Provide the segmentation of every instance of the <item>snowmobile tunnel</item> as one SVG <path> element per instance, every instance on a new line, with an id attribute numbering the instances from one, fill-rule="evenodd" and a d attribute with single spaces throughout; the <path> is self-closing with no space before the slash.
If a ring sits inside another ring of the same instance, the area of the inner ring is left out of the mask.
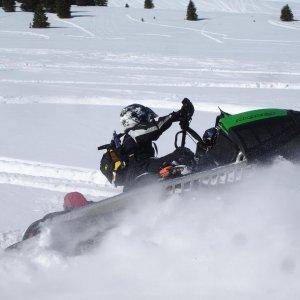
<path id="1" fill-rule="evenodd" d="M 238 145 L 247 158 L 250 159 L 265 157 L 267 155 L 280 155 L 284 156 L 293 154 L 294 155 L 300 150 L 300 112 L 290 110 L 272 109 L 263 109 L 243 113 L 227 117 L 220 120 L 220 125 L 222 130 L 234 143 Z"/>

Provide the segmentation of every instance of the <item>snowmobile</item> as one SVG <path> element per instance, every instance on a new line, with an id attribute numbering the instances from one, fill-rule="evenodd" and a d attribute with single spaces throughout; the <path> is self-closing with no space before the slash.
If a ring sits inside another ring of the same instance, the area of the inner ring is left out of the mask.
<path id="1" fill-rule="evenodd" d="M 186 144 L 186 140 L 189 135 L 197 144 L 196 150 L 194 154 L 195 160 L 188 166 L 192 174 L 244 161 L 249 164 L 258 163 L 265 163 L 270 161 L 277 156 L 281 156 L 287 159 L 295 161 L 299 158 L 300 150 L 300 112 L 291 110 L 277 109 L 259 109 L 232 115 L 220 110 L 220 115 L 216 118 L 215 127 L 206 130 L 202 137 L 190 127 L 190 119 L 187 118 L 185 122 L 180 122 L 181 130 L 175 136 L 175 148 L 184 148 Z M 121 165 L 122 163 L 118 158 L 118 149 L 114 147 L 114 143 L 98 147 L 99 150 L 107 149 L 107 155 L 111 156 L 111 161 Z M 139 175 L 131 186 L 131 188 L 144 183 L 149 177 L 157 182 L 157 174 L 143 174 L 142 179 Z M 113 166 L 110 166 L 108 181 L 113 182 L 114 173 Z M 180 172 L 175 172 L 176 176 L 180 176 Z M 175 166 L 175 170 L 180 168 L 180 166 Z M 106 170 L 100 169 L 106 175 Z M 180 135 L 182 141 L 179 143 Z M 165 181 L 171 178 L 164 178 Z M 174 179 L 173 173 L 171 174 Z"/>
<path id="2" fill-rule="evenodd" d="M 175 141 L 175 147 L 179 147 L 177 142 L 179 134 L 182 134 L 181 146 L 185 146 L 185 139 L 187 134 L 197 141 L 197 146 L 195 154 L 196 162 L 192 169 L 192 174 L 187 175 L 165 182 L 164 187 L 169 191 L 180 193 L 206 186 L 212 186 L 239 181 L 250 173 L 258 165 L 269 163 L 276 157 L 282 157 L 293 162 L 299 162 L 300 154 L 300 112 L 292 110 L 278 109 L 259 109 L 232 115 L 220 110 L 220 114 L 216 119 L 215 127 L 208 129 L 204 134 L 202 138 L 192 129 L 188 126 L 176 134 Z"/>
<path id="3" fill-rule="evenodd" d="M 190 136 L 197 141 L 197 148 L 195 154 L 196 163 L 192 167 L 192 173 L 185 175 L 180 174 L 177 178 L 155 179 L 148 183 L 146 189 L 151 191 L 151 195 L 180 193 L 180 194 L 205 188 L 213 188 L 217 186 L 223 186 L 240 181 L 259 163 L 267 162 L 278 155 L 293 161 L 298 161 L 300 152 L 300 112 L 281 109 L 260 109 L 233 115 L 221 111 L 216 120 L 215 127 L 205 132 L 202 138 L 189 126 L 189 122 L 182 124 L 181 131 L 175 135 L 175 147 L 184 147 L 188 136 Z M 129 189 L 120 194 L 58 216 L 54 218 L 45 225 L 51 231 L 51 238 L 48 238 L 48 247 L 69 254 L 80 253 L 94 244 L 96 240 L 100 240 L 103 234 L 118 224 L 121 212 L 146 199 L 140 195 L 145 195 L 145 186 L 137 184 L 135 188 Z M 16 249 L 30 248 L 30 239 L 18 243 L 8 248 L 9 250 Z M 98 148 L 105 149 L 110 145 L 106 145 Z M 177 143 L 181 135 L 181 144 Z M 38 236 L 32 239 L 38 240 Z"/>
<path id="4" fill-rule="evenodd" d="M 260 109 L 232 115 L 223 112 L 217 117 L 215 130 L 204 155 L 202 154 L 203 160 L 209 160 L 218 166 L 233 163 L 238 161 L 245 160 L 249 163 L 254 162 L 263 162 L 268 161 L 275 156 L 282 156 L 287 159 L 295 161 L 299 159 L 300 149 L 300 112 L 291 110 L 279 109 Z M 199 146 L 198 154 L 196 150 L 196 156 L 201 154 L 201 149 Z M 204 144 L 206 139 L 204 133 Z M 188 127 L 187 132 L 190 132 Z M 199 167 L 201 170 L 201 163 Z"/>

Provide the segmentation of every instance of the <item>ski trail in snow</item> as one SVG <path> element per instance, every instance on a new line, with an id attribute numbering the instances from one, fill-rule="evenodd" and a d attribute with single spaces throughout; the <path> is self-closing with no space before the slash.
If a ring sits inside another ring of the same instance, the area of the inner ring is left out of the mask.
<path id="1" fill-rule="evenodd" d="M 87 195 L 106 197 L 114 195 L 122 191 L 120 189 L 116 189 L 106 183 L 105 178 L 101 175 L 99 171 L 55 164 L 51 164 L 39 162 L 23 160 L 5 157 L 0 157 L 0 184 L 10 184 L 49 190 L 51 191 L 66 192 L 74 191 L 75 190 Z"/>
<path id="2" fill-rule="evenodd" d="M 223 43 L 222 41 L 216 38 L 211 36 L 208 34 L 209 32 L 204 30 L 205 28 L 205 26 L 204 26 L 201 32 L 202 35 L 208 38 L 213 40 L 218 43 Z"/>
<path id="3" fill-rule="evenodd" d="M 102 81 L 104 82 L 96 81 L 86 81 L 64 80 L 23 80 L 5 79 L 1 79 L 0 82 L 19 84 L 40 84 L 67 85 L 67 84 L 74 85 L 90 85 L 101 86 L 105 85 L 112 86 L 121 86 L 123 85 L 136 87 L 134 86 L 162 87 L 186 87 L 209 88 L 221 88 L 244 89 L 258 89 L 293 90 L 300 90 L 300 83 L 278 82 L 259 82 L 251 81 L 229 82 L 213 82 L 196 80 L 193 82 L 188 81 L 179 83 L 159 82 L 140 82 L 142 83 L 134 82 L 123 82 Z"/>
<path id="4" fill-rule="evenodd" d="M 291 44 L 295 43 L 296 44 L 300 43 L 300 41 L 294 40 L 280 40 L 262 39 L 258 39 L 240 38 L 233 38 L 225 36 L 223 39 L 228 40 L 244 42 L 248 42 L 255 43 L 260 42 L 265 43 L 284 44 Z"/>
<path id="5" fill-rule="evenodd" d="M 18 35 L 29 36 L 36 37 L 40 38 L 49 39 L 51 38 L 47 35 L 43 34 L 39 34 L 31 32 L 21 31 L 14 31 L 2 30 L 1 32 L 0 30 L 0 34 L 7 34 Z"/>
<path id="6" fill-rule="evenodd" d="M 110 106 L 114 106 L 123 107 L 132 104 L 132 99 L 116 98 L 103 97 L 93 98 L 89 97 L 83 98 L 69 98 L 65 97 L 45 98 L 42 101 L 40 97 L 22 98 L 13 98 L 7 99 L 0 96 L 0 103 L 25 104 L 33 103 L 48 104 L 67 105 L 65 104 L 74 105 L 72 104 L 81 105 Z M 196 111 L 206 112 L 211 113 L 218 113 L 219 111 L 218 106 L 220 106 L 225 110 L 231 113 L 237 113 L 249 110 L 257 109 L 263 107 L 241 105 L 233 104 L 228 104 L 220 102 L 202 102 L 194 102 L 194 106 Z M 136 99 L 136 102 L 141 103 L 147 106 L 158 109 L 180 109 L 181 105 L 180 101 L 163 100 L 151 99 L 144 99 L 142 100 Z"/>
<path id="7" fill-rule="evenodd" d="M 206 31 L 204 31 L 204 28 L 200 30 L 201 29 L 198 29 L 187 27 L 178 26 L 162 24 L 151 23 L 146 21 L 142 22 L 139 20 L 134 18 L 128 14 L 125 16 L 132 21 L 141 23 L 148 24 L 150 25 L 163 27 L 170 28 L 185 30 L 197 32 L 199 33 L 205 37 L 210 39 L 218 43 L 224 43 L 220 40 L 215 38 L 208 35 Z"/>
<path id="8" fill-rule="evenodd" d="M 252 65 L 251 68 L 242 65 L 242 63 L 237 61 L 234 62 L 237 68 L 232 68 L 233 62 L 226 64 L 219 66 L 212 65 L 211 67 L 207 67 L 207 61 L 200 61 L 196 60 L 194 65 L 200 62 L 201 66 L 190 67 L 192 66 L 180 67 L 176 66 L 172 67 L 156 66 L 148 66 L 148 63 L 146 59 L 143 61 L 143 65 L 134 66 L 136 65 L 121 65 L 116 62 L 108 65 L 100 64 L 94 63 L 96 64 L 78 63 L 77 64 L 71 63 L 39 63 L 34 60 L 23 62 L 16 62 L 15 59 L 10 61 L 0 62 L 0 70 L 10 70 L 14 69 L 18 70 L 22 69 L 27 70 L 33 69 L 34 71 L 38 68 L 42 69 L 44 68 L 57 70 L 58 68 L 62 72 L 71 70 L 74 72 L 84 70 L 90 70 L 94 72 L 97 71 L 102 72 L 102 70 L 124 70 L 140 72 L 143 71 L 157 71 L 159 72 L 174 71 L 179 74 L 179 72 L 199 73 L 206 72 L 210 73 L 247 74 L 272 75 L 300 76 L 300 72 L 290 71 L 278 71 L 266 70 L 266 67 L 261 64 L 257 65 Z M 204 32 L 214 35 L 223 35 L 223 34 L 206 31 Z M 138 35 L 145 35 L 143 34 L 135 34 Z"/>
<path id="9" fill-rule="evenodd" d="M 300 43 L 300 41 L 282 40 L 276 40 L 260 39 L 238 38 L 234 38 L 230 37 L 226 34 L 219 33 L 207 31 L 204 26 L 202 29 L 198 29 L 186 27 L 177 26 L 162 24 L 157 24 L 144 21 L 143 23 L 151 25 L 156 26 L 186 30 L 197 32 L 198 32 L 205 37 L 212 40 L 217 43 L 221 44 L 223 42 L 221 39 L 226 40 L 256 43 L 256 42 L 284 44 L 297 43 L 295 44 Z M 126 17 L 135 22 L 141 22 L 140 20 L 136 19 L 131 16 L 127 14 Z M 300 30 L 300 28 L 285 26 L 286 27 L 290 29 Z M 216 35 L 220 36 L 220 40 L 219 38 L 212 37 L 211 35 Z"/>
<path id="10" fill-rule="evenodd" d="M 72 26 L 76 28 L 81 30 L 90 36 L 90 37 L 95 38 L 96 36 L 95 34 L 81 26 L 72 22 L 65 20 L 59 19 L 59 21 L 63 22 Z"/>
<path id="11" fill-rule="evenodd" d="M 82 36 L 78 35 L 64 34 L 64 36 L 73 38 L 84 39 L 90 39 L 94 37 L 88 36 Z"/>
<path id="12" fill-rule="evenodd" d="M 282 23 L 278 21 L 268 20 L 268 23 L 274 26 L 280 27 L 293 30 L 300 30 L 300 27 L 298 27 L 286 24 L 282 24 Z"/>
<path id="13" fill-rule="evenodd" d="M 171 36 L 172 35 L 164 34 L 150 33 L 137 33 L 134 35 L 147 36 L 154 36 L 165 37 L 170 38 Z"/>

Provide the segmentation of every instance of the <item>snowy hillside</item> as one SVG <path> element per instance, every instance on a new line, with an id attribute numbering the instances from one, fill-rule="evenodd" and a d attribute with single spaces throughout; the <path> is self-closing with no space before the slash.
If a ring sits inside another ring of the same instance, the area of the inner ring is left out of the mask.
<path id="1" fill-rule="evenodd" d="M 121 192 L 109 185 L 98 171 L 100 155 L 96 147 L 109 141 L 114 130 L 119 130 L 119 112 L 123 106 L 136 102 L 150 106 L 161 116 L 179 108 L 182 98 L 189 97 L 195 105 L 196 112 L 191 126 L 201 133 L 213 124 L 219 106 L 224 110 L 233 113 L 255 108 L 278 107 L 300 110 L 300 22 L 283 23 L 279 19 L 280 10 L 286 2 L 253 0 L 195 0 L 200 20 L 196 22 L 185 21 L 186 0 L 158 0 L 154 10 L 143 10 L 143 0 L 112 0 L 107 7 L 72 7 L 72 19 L 58 19 L 54 14 L 48 14 L 51 27 L 47 29 L 31 29 L 32 14 L 23 12 L 9 13 L 0 12 L 0 249 L 18 240 L 27 226 L 47 213 L 61 209 L 63 196 L 68 191 L 78 190 L 94 201 Z M 47 240 L 46 234 L 31 251 L 19 254 L 0 253 L 0 299 L 264 299 L 298 299 L 300 295 L 299 184 L 299 167 L 282 160 L 257 174 L 249 183 L 223 190 L 199 195 L 197 199 L 181 199 L 174 196 L 163 203 L 154 197 L 144 205 L 124 214 L 119 225 L 109 232 L 101 245 L 88 254 L 76 257 L 66 257 L 43 248 Z M 176 124 L 158 142 L 160 156 L 173 150 L 173 138 L 178 128 Z M 290 3 L 296 19 L 300 19 L 300 5 L 295 1 Z M 123 8 L 127 1 L 131 8 Z"/>
<path id="2" fill-rule="evenodd" d="M 213 11 L 233 13 L 266 13 L 268 14 L 277 12 L 276 6 L 278 5 L 278 1 L 274 0 L 267 1 L 255 0 L 230 0 L 232 1 L 224 0 L 195 0 L 194 2 L 197 7 L 202 11 Z M 172 1 L 168 0 L 163 0 L 159 1 L 154 1 L 155 7 L 159 9 L 168 9 L 183 10 L 187 7 L 189 0 Z M 143 8 L 144 2 L 143 0 L 130 0 L 126 1 L 122 0 L 113 0 L 110 2 L 110 6 L 115 7 L 124 7 L 124 4 L 127 3 L 132 7 L 137 8 Z M 298 2 L 296 1 L 289 1 L 292 2 Z M 281 0 L 280 3 L 284 3 Z"/>

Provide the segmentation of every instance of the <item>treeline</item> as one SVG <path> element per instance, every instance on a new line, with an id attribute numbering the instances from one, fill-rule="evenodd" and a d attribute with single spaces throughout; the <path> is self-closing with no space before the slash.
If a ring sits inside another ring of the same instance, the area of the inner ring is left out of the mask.
<path id="1" fill-rule="evenodd" d="M 84 6 L 107 6 L 109 0 L 18 0 L 17 2 L 21 3 L 20 7 L 22 11 L 30 12 L 34 12 L 41 7 L 47 12 L 52 13 L 57 13 L 59 17 L 63 18 L 67 18 L 71 17 L 70 10 L 71 5 Z M 0 7 L 6 12 L 15 12 L 15 8 L 16 4 L 15 0 L 0 0 Z"/>
<path id="2" fill-rule="evenodd" d="M 21 10 L 28 12 L 34 12 L 33 24 L 31 24 L 31 27 L 47 27 L 50 25 L 47 21 L 46 12 L 51 13 L 56 13 L 59 18 L 71 18 L 71 5 L 84 6 L 108 6 L 108 0 L 18 0 L 21 4 L 20 6 Z M 186 20 L 193 21 L 197 21 L 198 19 L 197 9 L 193 1 L 190 0 L 187 7 L 186 16 Z M 294 21 L 294 17 L 292 12 L 289 6 L 285 5 L 281 11 L 280 19 L 283 21 Z M 2 7 L 5 12 L 14 12 L 16 4 L 14 0 L 0 0 L 0 7 Z M 155 7 L 153 1 L 154 0 L 144 0 L 144 9 L 152 9 Z M 129 8 L 128 2 L 124 7 Z M 144 21 L 143 17 L 141 21 Z"/>
<path id="3" fill-rule="evenodd" d="M 32 23 L 30 23 L 30 27 L 35 28 L 44 28 L 49 27 L 50 24 L 46 15 L 46 13 L 56 13 L 59 18 L 71 18 L 71 5 L 84 6 L 107 6 L 109 0 L 18 0 L 19 3 L 21 3 L 20 7 L 22 11 L 29 12 L 34 12 Z M 15 0 L 0 0 L 0 7 L 6 12 L 15 12 L 16 3 Z"/>
<path id="4" fill-rule="evenodd" d="M 21 7 L 20 5 L 21 10 L 26 11 L 32 12 L 36 10 L 37 6 L 40 5 L 45 8 L 46 12 L 53 13 L 57 12 L 62 5 L 64 7 L 73 5 L 82 6 L 107 6 L 107 0 L 20 0 L 17 2 L 21 2 Z"/>
<path id="5" fill-rule="evenodd" d="M 0 7 L 2 7 L 5 12 L 15 12 L 15 0 L 0 0 Z"/>

